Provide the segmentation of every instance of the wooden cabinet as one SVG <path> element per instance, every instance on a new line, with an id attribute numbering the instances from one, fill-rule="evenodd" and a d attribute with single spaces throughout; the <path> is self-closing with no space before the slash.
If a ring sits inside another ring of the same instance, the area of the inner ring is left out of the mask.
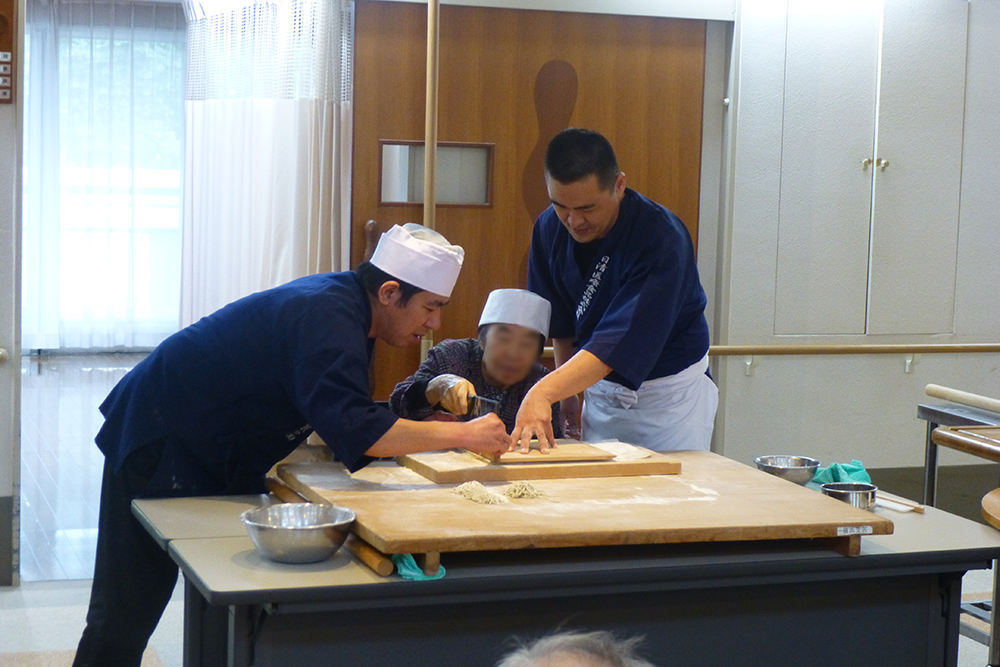
<path id="1" fill-rule="evenodd" d="M 848 0 L 837 3 L 789 0 L 786 14 L 775 293 L 774 333 L 780 335 L 879 334 L 929 334 L 953 332 L 962 154 L 968 3 L 961 0 Z"/>

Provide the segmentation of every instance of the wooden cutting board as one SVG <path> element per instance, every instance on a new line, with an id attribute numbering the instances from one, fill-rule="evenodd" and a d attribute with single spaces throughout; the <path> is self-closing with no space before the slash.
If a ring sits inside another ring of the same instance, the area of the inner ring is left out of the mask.
<path id="1" fill-rule="evenodd" d="M 395 478 L 384 486 L 370 478 L 362 483 L 353 481 L 343 468 L 321 472 L 314 465 L 292 464 L 278 468 L 281 479 L 314 502 L 332 502 L 357 511 L 356 533 L 382 553 L 417 553 L 662 543 L 833 538 L 843 544 L 845 552 L 858 553 L 861 534 L 890 534 L 894 528 L 890 519 L 863 510 L 709 452 L 675 452 L 685 471 L 681 475 L 537 480 L 530 482 L 545 495 L 539 498 L 519 499 L 496 505 L 480 505 L 453 493 L 453 487 L 413 483 L 419 476 Z M 508 484 L 489 484 L 490 489 L 501 492 Z"/>
<path id="2" fill-rule="evenodd" d="M 397 458 L 400 464 L 417 472 L 434 482 L 441 484 L 461 483 L 468 481 L 492 482 L 522 480 L 603 477 L 621 477 L 643 475 L 677 474 L 681 472 L 681 463 L 674 457 L 624 443 L 603 443 L 608 449 L 577 441 L 559 439 L 557 448 L 544 455 L 534 451 L 529 454 L 510 452 L 504 455 L 500 463 L 494 463 L 476 454 L 462 450 L 452 450 L 408 455 Z M 575 459 L 581 452 L 601 457 L 589 460 Z M 562 458 L 564 452 L 569 458 Z"/>
<path id="3" fill-rule="evenodd" d="M 559 439 L 555 448 L 550 448 L 547 452 L 542 453 L 536 441 L 532 441 L 532 446 L 528 452 L 512 451 L 504 453 L 497 462 L 501 464 L 556 463 L 591 461 L 602 461 L 614 459 L 616 454 L 584 442 Z M 495 463 L 486 457 L 473 452 L 468 452 L 490 463 Z"/>

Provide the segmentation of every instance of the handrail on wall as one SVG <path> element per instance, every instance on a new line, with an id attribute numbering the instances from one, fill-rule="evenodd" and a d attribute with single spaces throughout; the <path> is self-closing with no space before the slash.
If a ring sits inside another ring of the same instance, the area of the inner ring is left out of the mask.
<path id="1" fill-rule="evenodd" d="M 966 344 L 807 344 L 771 345 L 766 344 L 754 345 L 716 345 L 709 348 L 709 356 L 756 356 L 779 355 L 843 355 L 892 354 L 977 353 L 1000 353 L 1000 343 L 968 343 Z M 553 347 L 546 346 L 543 352 L 543 358 L 553 358 Z"/>
<path id="2" fill-rule="evenodd" d="M 800 344 L 778 345 L 718 345 L 709 347 L 709 355 L 714 356 L 779 355 L 836 355 L 859 354 L 901 354 L 968 353 L 1000 353 L 1000 343 L 994 344 L 974 343 L 972 344 Z"/>

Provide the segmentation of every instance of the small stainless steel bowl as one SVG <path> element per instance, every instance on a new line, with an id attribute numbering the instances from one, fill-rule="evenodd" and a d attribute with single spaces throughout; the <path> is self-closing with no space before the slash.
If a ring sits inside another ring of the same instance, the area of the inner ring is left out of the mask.
<path id="1" fill-rule="evenodd" d="M 813 479 L 816 471 L 820 464 L 818 460 L 810 457 L 790 455 L 768 455 L 757 457 L 754 461 L 758 469 L 768 473 L 801 485 L 804 485 Z"/>
<path id="2" fill-rule="evenodd" d="M 259 553 L 271 560 L 287 563 L 309 563 L 328 559 L 343 544 L 356 517 L 355 512 L 349 509 L 332 505 L 304 503 L 288 503 L 246 510 L 241 515 L 241 519 L 247 527 L 250 538 Z"/>
<path id="3" fill-rule="evenodd" d="M 866 483 L 837 482 L 823 484 L 821 489 L 824 494 L 864 510 L 873 510 L 875 505 L 877 488 L 875 485 Z"/>

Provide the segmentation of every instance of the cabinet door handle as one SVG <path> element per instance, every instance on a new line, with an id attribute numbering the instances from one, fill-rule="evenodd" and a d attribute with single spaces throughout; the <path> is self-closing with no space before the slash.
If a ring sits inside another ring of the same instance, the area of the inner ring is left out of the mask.
<path id="1" fill-rule="evenodd" d="M 861 159 L 862 171 L 866 171 L 869 166 L 872 165 L 873 161 L 872 158 L 866 158 L 862 160 Z"/>
<path id="2" fill-rule="evenodd" d="M 881 158 L 877 158 L 875 162 L 876 167 L 879 167 L 880 171 L 884 171 L 889 165 L 889 160 Z"/>
<path id="3" fill-rule="evenodd" d="M 0 362 L 3 362 L 8 360 L 9 356 L 8 351 L 4 348 L 0 348 Z"/>

